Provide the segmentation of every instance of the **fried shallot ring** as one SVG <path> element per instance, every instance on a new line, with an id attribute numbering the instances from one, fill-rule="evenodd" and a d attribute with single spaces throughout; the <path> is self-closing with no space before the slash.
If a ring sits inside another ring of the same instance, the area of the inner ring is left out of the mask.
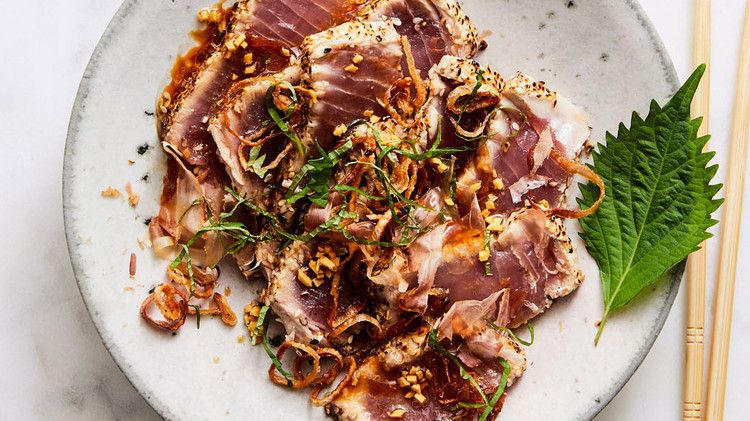
<path id="1" fill-rule="evenodd" d="M 195 281 L 195 287 L 192 292 L 192 296 L 203 299 L 211 297 L 218 279 L 218 270 L 207 268 L 205 269 L 192 264 L 193 278 Z M 167 268 L 167 274 L 170 279 L 178 284 L 182 285 L 189 290 L 191 289 L 191 280 L 187 274 L 187 263 L 183 260 L 177 267 L 172 268 L 170 264 Z"/>
<path id="2" fill-rule="evenodd" d="M 232 326 L 236 325 L 237 321 L 237 317 L 236 315 L 227 302 L 224 296 L 218 293 L 213 293 L 213 301 L 221 316 L 221 320 L 227 325 Z"/>
<path id="3" fill-rule="evenodd" d="M 569 159 L 553 148 L 549 156 L 564 170 L 570 173 L 580 175 L 594 183 L 599 189 L 599 195 L 594 204 L 587 209 L 581 210 L 577 210 L 558 208 L 547 210 L 547 213 L 565 218 L 571 218 L 576 219 L 585 217 L 594 213 L 600 206 L 605 196 L 605 184 L 601 177 L 587 166 L 578 162 Z"/>
<path id="4" fill-rule="evenodd" d="M 188 305 L 188 298 L 185 292 L 179 287 L 172 283 L 166 283 L 155 288 L 153 292 L 146 297 L 143 302 L 140 309 L 141 317 L 154 327 L 172 331 L 177 331 L 184 323 L 189 310 Z M 154 320 L 148 313 L 149 307 L 153 302 L 159 310 L 164 320 Z"/>
<path id="5" fill-rule="evenodd" d="M 401 43 L 406 57 L 407 67 L 411 78 L 414 83 L 416 94 L 414 104 L 416 108 L 422 107 L 426 100 L 426 87 L 424 82 L 421 78 L 420 72 L 416 67 L 409 40 L 406 36 L 401 36 Z"/>
<path id="6" fill-rule="evenodd" d="M 492 110 L 500 103 L 500 94 L 498 93 L 483 91 L 478 91 L 472 99 L 471 97 L 471 102 L 459 105 L 459 100 L 466 96 L 470 97 L 474 89 L 473 85 L 464 84 L 453 89 L 448 95 L 446 101 L 446 108 L 454 114 L 469 113 L 488 108 L 491 109 L 474 130 L 466 129 L 458 124 L 459 122 L 451 116 L 450 119 L 459 135 L 470 138 L 477 137 L 483 133 L 489 120 L 493 114 Z M 465 101 L 469 101 L 469 97 Z"/>
<path id="7" fill-rule="evenodd" d="M 336 349 L 325 347 L 327 348 L 317 348 L 316 351 L 320 357 L 326 356 L 330 357 L 335 361 L 332 367 L 313 381 L 312 385 L 329 385 L 341 371 L 343 367 L 343 357 Z M 302 372 L 302 363 L 311 359 L 305 355 L 296 357 L 293 364 L 293 371 L 295 378 L 302 379 L 306 377 Z"/>
<path id="8" fill-rule="evenodd" d="M 320 355 L 310 346 L 294 341 L 285 341 L 278 349 L 276 354 L 277 358 L 281 361 L 287 349 L 294 348 L 307 354 L 313 359 L 313 366 L 310 372 L 304 378 L 290 380 L 286 378 L 278 373 L 274 364 L 269 367 L 268 373 L 271 381 L 279 385 L 286 386 L 291 385 L 292 388 L 297 389 L 307 387 L 315 382 L 320 371 Z"/>
<path id="9" fill-rule="evenodd" d="M 406 128 L 412 128 L 417 122 L 416 116 L 414 115 L 407 121 L 408 116 L 411 114 L 416 114 L 426 101 L 426 95 L 427 91 L 425 82 L 422 79 L 419 71 L 416 67 L 410 44 L 406 36 L 401 36 L 401 42 L 406 60 L 407 67 L 410 77 L 401 79 L 397 81 L 386 91 L 384 104 L 383 106 L 393 119 L 402 126 Z M 415 96 L 413 101 L 411 97 L 411 85 L 414 85 Z M 398 102 L 397 106 L 393 106 L 392 102 Z"/>
<path id="10" fill-rule="evenodd" d="M 343 379 L 338 384 L 335 389 L 334 389 L 322 398 L 319 398 L 319 394 L 328 384 L 319 384 L 312 388 L 310 396 L 311 403 L 316 406 L 322 406 L 327 404 L 334 400 L 343 392 L 344 388 L 350 384 L 353 378 L 354 373 L 357 367 L 356 361 L 353 357 L 349 356 L 344 359 L 344 363 L 348 365 L 347 373 Z"/>
<path id="11" fill-rule="evenodd" d="M 359 323 L 364 322 L 368 323 L 374 326 L 377 331 L 378 336 L 382 330 L 380 323 L 373 317 L 364 313 L 360 313 L 353 316 L 343 321 L 334 327 L 328 335 L 328 339 L 333 339 L 337 337 L 347 330 L 351 327 Z"/>

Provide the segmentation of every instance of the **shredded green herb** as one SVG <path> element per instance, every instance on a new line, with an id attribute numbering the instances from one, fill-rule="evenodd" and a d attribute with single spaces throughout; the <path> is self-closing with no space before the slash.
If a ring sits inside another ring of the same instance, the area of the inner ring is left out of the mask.
<path id="1" fill-rule="evenodd" d="M 490 254 L 487 259 L 484 266 L 485 275 L 489 276 L 493 274 L 491 264 L 492 259 L 491 258 L 491 233 L 489 229 L 485 229 L 484 238 L 484 250 Z"/>
<path id="2" fill-rule="evenodd" d="M 318 145 L 316 145 L 320 153 L 320 157 L 308 160 L 293 181 L 288 190 L 287 202 L 292 204 L 306 196 L 311 202 L 320 206 L 325 206 L 328 201 L 330 189 L 330 183 L 333 173 L 333 169 L 341 160 L 343 155 L 353 148 L 352 141 L 348 141 L 337 148 L 330 152 L 326 152 Z M 297 192 L 294 192 L 304 179 L 307 179 L 305 186 Z"/>
<path id="3" fill-rule="evenodd" d="M 516 342 L 527 347 L 533 345 L 534 341 L 534 328 L 532 322 L 528 321 L 526 325 L 529 331 L 530 337 L 529 342 L 519 337 L 510 329 L 504 326 L 498 326 L 493 322 L 488 320 L 489 326 L 496 330 L 504 332 L 512 339 Z"/>
<path id="4" fill-rule="evenodd" d="M 190 305 L 196 312 L 196 321 L 197 329 L 200 329 L 201 315 L 200 310 L 200 306 L 198 305 Z"/>
<path id="5" fill-rule="evenodd" d="M 253 345 L 257 345 L 257 339 L 261 334 L 263 337 L 261 342 L 264 349 L 275 367 L 287 381 L 287 386 L 292 387 L 292 378 L 290 373 L 284 369 L 282 363 L 273 351 L 270 345 L 268 337 L 268 326 L 270 322 L 270 318 L 266 316 L 271 308 L 265 304 L 260 311 L 256 326 L 251 336 L 251 342 Z"/>
<path id="6" fill-rule="evenodd" d="M 458 358 L 444 347 L 437 338 L 437 329 L 433 329 L 429 332 L 428 339 L 428 346 L 451 360 L 459 369 L 459 373 L 461 378 L 468 381 L 481 396 L 485 406 L 489 404 L 486 395 L 477 381 L 472 375 L 468 373 L 464 366 Z"/>
<path id="7" fill-rule="evenodd" d="M 463 116 L 465 111 L 469 104 L 477 95 L 479 90 L 483 84 L 483 76 L 484 72 L 481 68 L 477 73 L 476 82 L 468 98 L 464 102 L 461 107 L 460 111 L 455 124 L 458 126 Z"/>
<path id="8" fill-rule="evenodd" d="M 292 141 L 300 154 L 304 155 L 306 153 L 306 149 L 299 137 L 289 126 L 286 122 L 286 120 L 294 111 L 295 106 L 298 101 L 294 88 L 288 82 L 282 82 L 281 84 L 288 87 L 291 93 L 292 102 L 286 111 L 285 115 L 283 117 L 274 104 L 273 99 L 273 93 L 278 84 L 271 85 L 266 92 L 266 108 L 268 113 L 273 121 L 282 133 Z"/>
<path id="9" fill-rule="evenodd" d="M 485 421 L 492 411 L 501 397 L 505 390 L 510 373 L 510 364 L 505 360 L 499 357 L 499 363 L 503 368 L 503 373 L 497 389 L 483 411 L 478 420 L 479 421 Z"/>
<path id="10" fill-rule="evenodd" d="M 244 168 L 247 171 L 251 171 L 263 179 L 267 171 L 263 167 L 266 158 L 266 154 L 260 155 L 261 146 L 255 146 L 250 149 Z"/>

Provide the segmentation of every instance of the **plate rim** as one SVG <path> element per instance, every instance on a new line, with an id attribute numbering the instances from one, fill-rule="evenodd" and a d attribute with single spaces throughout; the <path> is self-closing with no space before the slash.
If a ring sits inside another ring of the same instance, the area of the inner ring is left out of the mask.
<path id="1" fill-rule="evenodd" d="M 62 171 L 63 221 L 67 248 L 78 290 L 102 343 L 116 365 L 131 385 L 158 415 L 165 419 L 173 419 L 177 418 L 169 406 L 160 400 L 156 395 L 149 393 L 140 375 L 123 367 L 124 359 L 114 341 L 105 331 L 101 317 L 92 311 L 89 300 L 85 294 L 81 279 L 85 277 L 80 256 L 77 250 L 71 212 L 73 207 L 71 191 L 72 187 L 70 174 L 74 170 L 73 165 L 74 157 L 73 150 L 79 139 L 81 115 L 90 89 L 90 80 L 98 65 L 98 61 L 110 40 L 115 34 L 115 26 L 119 21 L 126 19 L 131 9 L 141 0 L 124 0 L 110 20 L 92 53 L 82 76 L 71 111 L 66 137 Z M 584 415 L 584 419 L 590 420 L 597 416 L 619 393 L 631 378 L 647 356 L 660 333 L 673 306 L 685 269 L 686 259 L 677 265 L 670 278 L 658 282 L 669 282 L 665 304 L 658 314 L 657 321 L 649 335 L 649 339 L 633 358 L 624 375 L 603 394 L 602 399 L 590 406 L 590 410 Z M 638 0 L 623 0 L 646 32 L 661 63 L 666 81 L 675 92 L 679 87 L 679 79 L 671 58 L 652 22 Z M 466 0 L 457 0 L 462 3 Z"/>

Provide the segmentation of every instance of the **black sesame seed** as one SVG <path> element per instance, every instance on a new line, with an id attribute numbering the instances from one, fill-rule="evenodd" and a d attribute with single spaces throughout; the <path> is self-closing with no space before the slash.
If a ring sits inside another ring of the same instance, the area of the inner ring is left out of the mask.
<path id="1" fill-rule="evenodd" d="M 149 150 L 150 146 L 148 143 L 145 143 L 137 147 L 137 152 L 139 155 L 143 155 L 144 154 Z"/>

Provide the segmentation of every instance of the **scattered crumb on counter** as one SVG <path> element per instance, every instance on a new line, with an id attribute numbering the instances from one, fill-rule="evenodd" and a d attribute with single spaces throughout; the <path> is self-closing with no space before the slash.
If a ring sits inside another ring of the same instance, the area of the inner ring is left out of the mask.
<path id="1" fill-rule="evenodd" d="M 220 362 L 220 358 L 218 356 L 214 356 L 212 359 L 212 360 L 214 364 L 218 364 Z"/>
<path id="2" fill-rule="evenodd" d="M 564 325 L 562 319 L 559 323 L 559 331 L 562 333 L 564 330 Z"/>
<path id="3" fill-rule="evenodd" d="M 133 160 L 128 160 L 128 164 L 131 166 L 135 164 L 135 161 Z"/>
<path id="4" fill-rule="evenodd" d="M 109 186 L 100 192 L 103 197 L 110 198 L 117 198 L 121 196 L 121 192 L 117 189 L 114 188 L 110 186 Z"/>
<path id="5" fill-rule="evenodd" d="M 136 256 L 135 252 L 130 254 L 129 269 L 129 274 L 131 278 L 131 279 L 135 277 L 136 271 Z"/>
<path id="6" fill-rule="evenodd" d="M 231 296 L 232 291 L 230 287 L 228 286 L 227 285 L 224 289 L 224 295 L 227 297 Z"/>
<path id="7" fill-rule="evenodd" d="M 134 288 L 133 288 L 129 286 L 123 288 L 124 292 L 134 293 L 132 292 L 134 292 Z"/>
<path id="8" fill-rule="evenodd" d="M 237 335 L 237 343 L 240 344 L 244 343 L 246 339 L 247 338 L 243 335 L 239 335 L 238 337 Z"/>
<path id="9" fill-rule="evenodd" d="M 125 189 L 128 195 L 128 201 L 131 207 L 135 207 L 138 205 L 140 198 L 139 194 L 135 193 L 132 189 L 132 187 L 130 183 L 126 183 Z"/>

